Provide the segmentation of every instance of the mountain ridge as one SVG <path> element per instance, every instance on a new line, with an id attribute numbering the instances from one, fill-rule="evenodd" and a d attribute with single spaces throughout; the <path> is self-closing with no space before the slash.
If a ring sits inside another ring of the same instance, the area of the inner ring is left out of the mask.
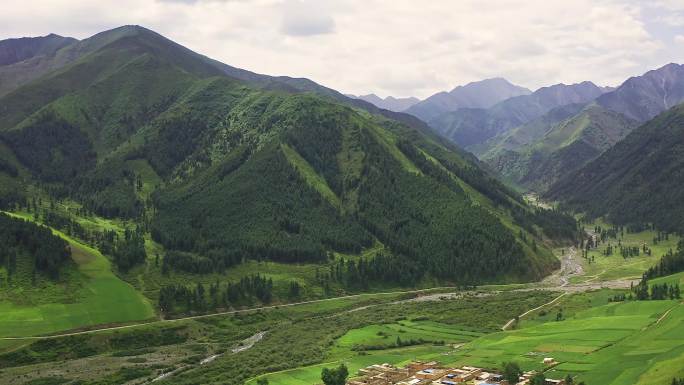
<path id="1" fill-rule="evenodd" d="M 644 122 L 651 119 L 661 112 L 670 108 L 684 101 L 684 65 L 674 63 L 670 63 L 658 68 L 647 72 L 639 76 L 635 76 L 628 79 L 615 90 L 598 98 L 597 103 L 608 109 L 613 110 L 640 122 Z"/>
<path id="2" fill-rule="evenodd" d="M 427 122 L 444 113 L 462 108 L 487 108 L 501 101 L 514 96 L 525 95 L 532 92 L 528 89 L 513 84 L 502 78 L 491 78 L 469 83 L 461 86 L 457 86 L 450 91 L 444 91 L 436 93 L 422 101 L 407 109 L 406 112 L 416 116 Z"/>
<path id="3" fill-rule="evenodd" d="M 629 78 L 619 86 L 599 96 L 573 117 L 567 116 L 571 123 L 556 121 L 548 114 L 490 139 L 486 142 L 470 149 L 478 153 L 481 159 L 497 170 L 509 181 L 541 192 L 563 175 L 558 171 L 571 172 L 594 158 L 624 137 L 641 122 L 656 113 L 661 112 L 670 104 L 684 101 L 684 71 L 682 66 L 675 64 L 669 64 L 659 68 L 649 71 L 642 75 Z M 553 131 L 564 131 L 563 124 L 581 126 L 592 131 L 593 138 L 586 141 L 580 136 L 573 137 L 575 141 L 559 147 L 552 135 Z"/>
<path id="4" fill-rule="evenodd" d="M 396 98 L 390 95 L 384 98 L 380 97 L 372 93 L 370 94 L 357 96 L 353 95 L 344 95 L 353 98 L 363 100 L 367 102 L 371 103 L 380 108 L 396 112 L 402 112 L 421 101 L 417 98 L 413 97 L 400 98 Z"/>
<path id="5" fill-rule="evenodd" d="M 627 135 L 630 131 L 637 126 L 636 122 L 616 112 L 607 110 L 595 104 L 590 104 L 574 115 L 551 126 L 549 130 L 540 138 L 513 150 L 504 150 L 494 154 L 489 158 L 484 158 L 486 163 L 492 167 L 501 175 L 508 180 L 536 191 L 543 191 L 550 185 L 566 174 L 578 169 L 601 154 Z"/>
<path id="6" fill-rule="evenodd" d="M 530 121 L 539 118 L 554 108 L 568 104 L 585 103 L 590 101 L 603 92 L 599 87 L 589 81 L 570 85 L 559 84 L 547 87 L 543 87 L 530 94 L 512 97 L 498 103 L 487 109 L 461 109 L 443 114 L 427 123 L 448 138 L 466 148 L 477 146 L 496 136 Z"/>

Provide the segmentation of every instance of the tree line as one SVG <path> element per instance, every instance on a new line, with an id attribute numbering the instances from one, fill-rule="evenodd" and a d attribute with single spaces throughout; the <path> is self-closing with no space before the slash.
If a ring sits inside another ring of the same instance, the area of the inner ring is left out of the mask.
<path id="1" fill-rule="evenodd" d="M 83 241 L 96 248 L 104 254 L 111 257 L 118 269 L 125 272 L 137 265 L 145 262 L 147 256 L 145 246 L 144 229 L 139 225 L 134 228 L 124 228 L 123 238 L 115 230 L 106 230 L 100 231 L 87 229 L 69 215 L 65 215 L 56 210 L 55 200 L 50 199 L 49 203 L 43 204 L 42 198 L 33 198 L 24 202 L 27 211 L 33 214 L 34 220 L 39 221 L 50 227 L 54 228 Z"/>
<path id="2" fill-rule="evenodd" d="M 666 254 L 662 256 L 658 264 L 648 269 L 644 274 L 644 279 L 650 279 L 665 276 L 684 271 L 684 240 L 680 240 L 678 244 L 677 251 L 668 250 Z"/>
<path id="3" fill-rule="evenodd" d="M 643 279 L 636 285 L 632 285 L 629 294 L 617 294 L 609 298 L 609 302 L 619 302 L 637 300 L 637 301 L 654 300 L 673 300 L 682 298 L 680 288 L 678 283 L 670 284 L 666 283 L 660 284 L 649 285 L 647 279 Z"/>
<path id="4" fill-rule="evenodd" d="M 254 305 L 255 303 L 268 304 L 273 300 L 273 280 L 257 273 L 242 278 L 238 281 L 223 285 L 217 281 L 209 285 L 208 289 L 200 282 L 193 287 L 177 284 L 166 285 L 160 289 L 158 303 L 160 311 L 167 315 L 192 312 L 201 313 L 227 308 Z M 290 283 L 289 296 L 300 295 L 300 288 L 298 283 Z"/>
<path id="5" fill-rule="evenodd" d="M 384 253 L 378 253 L 368 258 L 362 257 L 355 260 L 339 258 L 331 263 L 327 270 L 316 270 L 316 279 L 323 287 L 326 292 L 330 291 L 331 284 L 335 283 L 352 290 L 366 290 L 374 283 L 381 282 L 393 283 L 404 286 L 415 286 L 424 276 L 424 272 L 407 258 L 388 255 Z"/>

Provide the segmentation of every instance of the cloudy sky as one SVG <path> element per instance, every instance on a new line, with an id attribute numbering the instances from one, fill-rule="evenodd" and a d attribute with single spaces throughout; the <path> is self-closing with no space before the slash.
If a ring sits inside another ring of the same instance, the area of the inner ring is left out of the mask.
<path id="1" fill-rule="evenodd" d="M 684 0 L 571 0 L 223 0 L 23 0 L 5 2 L 0 8 L 0 39 L 53 33 L 81 38 L 125 24 L 139 24 L 154 30 L 196 51 L 235 66 L 266 74 L 306 77 L 346 93 L 425 97 L 435 92 L 484 78 L 502 76 L 515 83 L 534 89 L 544 85 L 592 80 L 600 85 L 617 85 L 627 78 L 671 62 L 684 63 Z"/>

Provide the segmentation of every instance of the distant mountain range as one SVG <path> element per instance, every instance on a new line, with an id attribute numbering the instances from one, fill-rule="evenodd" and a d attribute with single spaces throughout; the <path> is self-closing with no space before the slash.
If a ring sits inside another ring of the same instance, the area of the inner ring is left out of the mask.
<path id="1" fill-rule="evenodd" d="M 77 41 L 75 38 L 63 37 L 55 34 L 51 34 L 43 37 L 30 38 L 30 37 L 11 39 L 0 41 L 0 66 L 6 66 L 37 57 L 48 56 L 52 56 L 60 49 Z"/>
<path id="2" fill-rule="evenodd" d="M 638 125 L 684 100 L 684 66 L 676 64 L 669 64 L 663 67 L 629 79 L 618 87 L 600 87 L 589 81 L 569 85 L 561 84 L 541 88 L 533 92 L 500 78 L 488 79 L 457 87 L 451 91 L 437 93 L 422 101 L 415 98 L 398 99 L 391 97 L 383 99 L 373 94 L 357 97 L 383 109 L 405 112 L 423 120 L 436 131 L 460 146 L 474 153 L 510 182 L 523 188 L 543 191 L 566 174 L 580 168 L 622 139 Z"/>
<path id="3" fill-rule="evenodd" d="M 669 64 L 663 67 L 629 79 L 615 89 L 600 88 L 588 82 L 575 86 L 574 97 L 555 97 L 548 91 L 537 100 L 546 100 L 545 105 L 529 103 L 530 108 L 508 108 L 528 97 L 518 97 L 502 102 L 487 111 L 483 120 L 470 124 L 470 138 L 463 140 L 464 127 L 457 125 L 458 121 L 452 121 L 446 132 L 450 138 L 461 138 L 471 150 L 509 181 L 522 187 L 542 191 L 566 174 L 578 169 L 618 142 L 642 122 L 684 100 L 684 74 L 683 65 Z M 491 137 L 492 121 L 496 124 L 499 132 Z M 430 123 L 443 132 L 444 123 Z M 534 117 L 554 104 L 558 104 L 539 117 Z M 483 142 L 476 143 L 483 136 L 491 136 Z M 468 115 L 461 111 L 459 117 Z M 492 117 L 504 116 L 497 120 Z M 478 126 L 482 132 L 475 131 Z"/>
<path id="4" fill-rule="evenodd" d="M 584 82 L 579 84 L 567 85 L 560 84 L 542 88 L 528 95 L 523 95 L 510 98 L 497 103 L 489 108 L 461 108 L 454 111 L 444 113 L 427 122 L 436 130 L 463 147 L 469 148 L 483 143 L 495 136 L 507 132 L 512 129 L 542 116 L 554 108 L 568 104 L 585 103 L 594 99 L 603 93 L 602 89 L 590 82 Z"/>
<path id="5" fill-rule="evenodd" d="M 429 122 L 443 114 L 463 108 L 488 108 L 499 102 L 515 96 L 528 95 L 531 91 L 523 87 L 517 86 L 502 78 L 493 78 L 469 83 L 463 86 L 458 86 L 448 92 L 439 92 L 418 103 L 406 110 L 406 112 L 416 116 L 424 121 Z"/>
<path id="6" fill-rule="evenodd" d="M 366 95 L 357 96 L 351 95 L 345 95 L 350 97 L 366 101 L 380 108 L 388 110 L 397 112 L 401 112 L 416 104 L 416 103 L 420 102 L 420 99 L 414 97 L 400 98 L 396 98 L 392 96 L 389 96 L 385 98 L 381 98 L 374 94 L 370 94 Z"/>
<path id="7" fill-rule="evenodd" d="M 615 144 L 637 126 L 637 122 L 595 104 L 590 104 L 573 116 L 549 126 L 543 135 L 530 143 L 512 150 L 494 150 L 491 156 L 482 158 L 506 179 L 530 189 L 543 192 L 549 185 L 568 173 L 581 167 Z M 531 127 L 526 125 L 519 128 L 523 129 Z"/>
<path id="8" fill-rule="evenodd" d="M 58 68 L 64 63 L 69 61 L 69 55 L 65 52 L 57 57 L 57 52 L 68 46 L 77 43 L 77 39 L 52 34 L 42 37 L 9 39 L 0 41 L 0 95 L 4 94 L 24 83 L 36 78 L 51 70 Z"/>

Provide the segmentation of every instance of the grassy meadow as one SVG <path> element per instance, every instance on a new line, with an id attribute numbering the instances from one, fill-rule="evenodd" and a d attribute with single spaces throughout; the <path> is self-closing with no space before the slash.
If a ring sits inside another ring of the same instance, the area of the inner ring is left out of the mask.
<path id="1" fill-rule="evenodd" d="M 0 302 L 0 337 L 15 336 L 32 336 L 102 324 L 131 322 L 153 318 L 155 314 L 151 303 L 131 286 L 117 277 L 113 272 L 110 261 L 98 251 L 54 229 L 56 234 L 68 241 L 72 250 L 73 265 L 69 267 L 68 276 L 62 283 L 58 282 L 37 290 L 27 290 L 23 293 L 12 293 L 12 301 L 5 297 Z M 45 300 L 44 295 L 50 295 L 49 300 Z M 21 299 L 18 304 L 15 298 Z"/>

